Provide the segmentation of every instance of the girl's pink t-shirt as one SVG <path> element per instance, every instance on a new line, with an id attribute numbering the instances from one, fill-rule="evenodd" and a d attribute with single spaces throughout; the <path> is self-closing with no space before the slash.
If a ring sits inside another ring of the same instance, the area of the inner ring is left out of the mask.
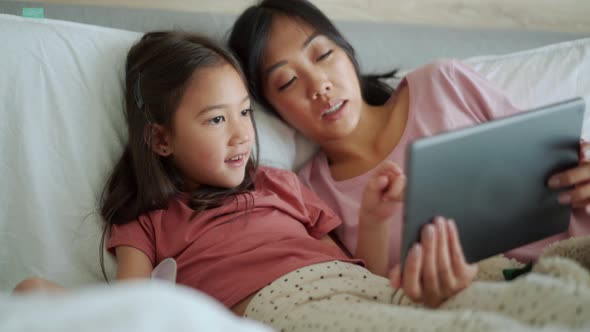
<path id="1" fill-rule="evenodd" d="M 409 92 L 409 111 L 406 127 L 399 142 L 386 159 L 393 161 L 403 169 L 405 165 L 406 146 L 415 139 L 465 127 L 513 114 L 519 111 L 503 93 L 473 69 L 458 61 L 452 60 L 444 60 L 427 65 L 408 74 L 401 83 L 400 87 L 407 84 Z M 321 151 L 303 166 L 299 173 L 300 179 L 342 217 L 343 223 L 336 231 L 343 243 L 351 252 L 355 252 L 358 232 L 357 228 L 361 196 L 368 180 L 374 169 L 356 177 L 341 181 L 335 181 L 331 175 L 326 155 Z M 568 231 L 507 252 L 506 255 L 522 261 L 529 261 L 537 258 L 544 246 L 558 240 L 590 233 L 590 218 L 580 211 L 576 211 L 571 221 Z M 396 208 L 390 234 L 390 267 L 399 262 L 402 225 L 402 202 Z M 395 93 L 390 100 L 396 97 Z"/>
<path id="2" fill-rule="evenodd" d="M 247 196 L 237 196 L 238 199 L 222 206 L 204 211 L 191 220 L 193 210 L 186 204 L 187 196 L 172 200 L 167 208 L 147 213 L 126 224 L 112 226 L 107 248 L 114 254 L 116 246 L 131 246 L 143 252 L 155 266 L 168 257 L 175 258 L 178 267 L 177 283 L 197 289 L 215 298 L 229 308 L 287 273 L 312 264 L 335 260 L 362 264 L 361 260 L 348 258 L 338 246 L 319 240 L 342 223 L 340 218 L 312 192 L 300 182 L 296 175 L 289 171 L 260 167 L 255 179 L 256 189 Z"/>

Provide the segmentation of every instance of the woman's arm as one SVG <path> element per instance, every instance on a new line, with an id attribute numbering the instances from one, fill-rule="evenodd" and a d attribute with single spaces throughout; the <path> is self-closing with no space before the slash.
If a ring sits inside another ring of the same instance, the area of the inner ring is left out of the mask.
<path id="1" fill-rule="evenodd" d="M 358 231 L 358 239 L 356 251 L 354 257 L 363 259 L 367 268 L 373 273 L 387 278 L 388 272 L 389 248 L 390 229 L 389 222 L 385 222 L 377 223 L 360 221 Z"/>
<path id="2" fill-rule="evenodd" d="M 359 216 L 358 237 L 355 257 L 360 258 L 364 260 L 368 269 L 375 274 L 387 277 L 388 271 L 390 227 L 395 204 L 402 200 L 405 187 L 406 179 L 402 171 L 398 166 L 388 161 L 381 164 L 369 180 L 364 191 Z"/>
<path id="3" fill-rule="evenodd" d="M 117 271 L 116 280 L 133 279 L 150 278 L 153 270 L 153 265 L 147 255 L 138 249 L 128 246 L 119 246 L 115 248 L 117 260 Z"/>

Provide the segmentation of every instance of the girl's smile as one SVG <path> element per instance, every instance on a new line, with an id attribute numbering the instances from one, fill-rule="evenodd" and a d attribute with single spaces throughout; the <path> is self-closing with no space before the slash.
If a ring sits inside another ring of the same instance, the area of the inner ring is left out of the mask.
<path id="1" fill-rule="evenodd" d="M 245 152 L 247 153 L 241 153 L 234 156 L 226 160 L 225 159 L 225 163 L 231 167 L 240 168 L 245 166 L 249 158 L 249 152 Z"/>

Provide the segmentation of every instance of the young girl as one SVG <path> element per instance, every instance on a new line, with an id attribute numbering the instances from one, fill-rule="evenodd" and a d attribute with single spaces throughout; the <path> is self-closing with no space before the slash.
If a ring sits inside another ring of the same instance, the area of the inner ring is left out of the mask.
<path id="1" fill-rule="evenodd" d="M 227 52 L 208 40 L 188 34 L 169 32 L 147 33 L 128 53 L 126 78 L 126 102 L 129 142 L 107 185 L 103 205 L 103 217 L 111 227 L 107 248 L 117 256 L 117 279 L 148 278 L 155 266 L 168 257 L 174 258 L 178 265 L 177 282 L 209 294 L 237 314 L 264 322 L 281 331 L 389 331 L 413 329 L 426 330 L 442 329 L 482 331 L 504 329 L 529 330 L 552 323 L 564 328 L 590 327 L 590 317 L 586 312 L 590 304 L 590 276 L 573 262 L 565 261 L 559 270 L 566 278 L 557 278 L 541 274 L 531 274 L 512 283 L 487 284 L 475 283 L 440 306 L 444 310 L 431 311 L 409 301 L 400 290 L 391 288 L 388 280 L 369 271 L 380 268 L 383 246 L 388 237 L 379 236 L 387 226 L 404 184 L 404 178 L 392 163 L 382 163 L 363 193 L 359 236 L 371 236 L 363 251 L 369 270 L 360 259 L 347 257 L 327 234 L 341 223 L 340 219 L 289 171 L 255 166 L 255 131 L 247 88 L 237 63 Z M 465 265 L 454 222 L 437 217 L 436 226 L 426 234 L 430 241 L 441 230 L 439 252 L 448 254 L 458 271 L 467 274 L 474 272 Z M 545 272 L 557 266 L 548 261 Z"/>
<path id="2" fill-rule="evenodd" d="M 116 254 L 118 262 L 117 279 L 149 276 L 153 267 L 165 257 L 175 257 L 179 268 L 178 281 L 204 290 L 241 315 L 245 298 L 277 278 L 297 268 L 324 261 L 338 260 L 357 263 L 359 259 L 349 259 L 327 236 L 341 221 L 311 193 L 303 187 L 292 173 L 265 168 L 257 168 L 254 157 L 255 134 L 248 93 L 238 64 L 228 52 L 205 39 L 176 33 L 149 33 L 129 51 L 126 77 L 129 142 L 107 185 L 102 210 L 103 217 L 111 227 L 107 248 Z M 391 164 L 385 164 L 364 197 L 368 208 L 362 223 L 372 232 L 381 230 L 394 202 L 402 192 L 403 178 Z M 366 254 L 366 262 L 384 265 L 384 261 Z"/>
<path id="3" fill-rule="evenodd" d="M 241 61 L 250 83 L 251 93 L 262 103 L 320 147 L 320 152 L 299 171 L 300 178 L 343 219 L 343 225 L 337 229 L 338 237 L 350 252 L 357 252 L 360 244 L 357 238 L 362 189 L 382 161 L 388 160 L 400 165 L 405 165 L 406 145 L 418 138 L 475 124 L 518 112 L 506 96 L 469 67 L 457 61 L 440 61 L 415 70 L 405 77 L 395 92 L 375 76 L 361 76 L 354 50 L 326 16 L 307 0 L 264 0 L 246 10 L 235 22 L 229 38 L 229 45 Z M 584 210 L 590 207 L 590 163 L 581 163 L 579 167 L 554 176 L 548 184 L 554 188 L 564 188 L 575 185 L 575 189 L 560 194 L 560 202 L 573 205 L 576 209 L 568 231 L 541 241 L 510 251 L 507 256 L 526 262 L 536 259 L 547 244 L 570 237 L 590 234 L 590 221 Z M 436 289 L 428 290 L 428 285 L 433 279 L 426 275 L 436 275 L 437 271 L 449 271 L 448 265 L 436 258 L 436 251 L 423 250 L 418 254 L 424 263 L 425 281 L 417 291 L 407 293 L 415 300 L 440 296 Z M 389 234 L 389 267 L 397 266 L 401 241 L 402 208 L 400 203 L 393 213 L 394 219 Z M 398 267 L 394 272 L 395 285 L 400 285 L 400 272 Z M 404 280 L 414 272 L 404 270 Z M 434 278 L 434 282 L 444 285 L 445 281 Z"/>

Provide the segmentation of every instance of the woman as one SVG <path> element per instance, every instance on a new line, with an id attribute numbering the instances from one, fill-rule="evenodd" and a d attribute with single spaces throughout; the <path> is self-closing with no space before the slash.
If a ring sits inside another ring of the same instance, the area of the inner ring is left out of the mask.
<path id="1" fill-rule="evenodd" d="M 308 138 L 320 146 L 321 151 L 300 170 L 300 177 L 345 220 L 336 233 L 348 250 L 356 254 L 357 223 L 363 187 L 377 165 L 386 159 L 404 166 L 405 149 L 408 143 L 418 138 L 479 123 L 518 112 L 506 96 L 468 66 L 456 61 L 445 61 L 427 65 L 407 75 L 394 93 L 375 76 L 361 76 L 354 50 L 324 14 L 308 1 L 266 0 L 247 9 L 235 22 L 229 40 L 229 45 L 239 58 L 249 79 L 251 92 L 257 99 Z M 414 262 L 404 267 L 403 280 L 398 266 L 402 212 L 401 203 L 388 234 L 379 234 L 375 236 L 389 236 L 389 266 L 396 266 L 393 271 L 394 286 L 403 285 L 404 289 L 415 302 L 425 298 L 442 296 L 441 289 L 454 290 L 456 282 L 470 280 L 461 276 L 468 266 L 455 267 L 445 247 L 445 239 L 435 226 L 431 225 L 422 230 L 433 241 L 425 241 L 413 248 Z M 590 233 L 590 223 L 580 219 L 587 218 L 585 212 L 590 202 L 590 165 L 582 165 L 552 177 L 548 186 L 559 189 L 575 185 L 575 189 L 559 194 L 560 202 L 578 208 L 567 232 L 549 238 L 511 251 L 507 255 L 523 261 L 534 260 L 547 244 L 565 238 Z"/>

